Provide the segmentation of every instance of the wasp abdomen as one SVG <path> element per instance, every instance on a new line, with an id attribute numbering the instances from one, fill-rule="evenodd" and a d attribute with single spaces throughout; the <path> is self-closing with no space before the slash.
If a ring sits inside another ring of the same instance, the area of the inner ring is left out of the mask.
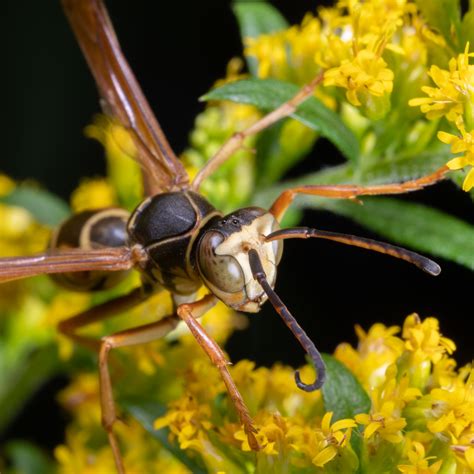
<path id="1" fill-rule="evenodd" d="M 50 244 L 51 249 L 70 249 L 74 248 L 89 249 L 97 249 L 103 247 L 118 247 L 127 245 L 128 241 L 127 232 L 127 222 L 130 215 L 126 210 L 115 208 L 83 211 L 72 216 L 61 225 L 54 234 Z M 51 277 L 59 284 L 74 291 L 91 291 L 107 289 L 116 285 L 126 276 L 127 272 L 94 272 L 80 272 L 57 274 Z"/>

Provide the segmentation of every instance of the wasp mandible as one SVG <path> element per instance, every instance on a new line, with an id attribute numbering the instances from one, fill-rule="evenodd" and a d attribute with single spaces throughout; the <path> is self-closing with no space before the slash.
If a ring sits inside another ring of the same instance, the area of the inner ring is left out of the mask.
<path id="1" fill-rule="evenodd" d="M 364 238 L 301 227 L 281 229 L 280 222 L 297 194 L 313 195 L 336 199 L 354 199 L 359 196 L 403 193 L 417 190 L 440 181 L 449 170 L 444 166 L 428 176 L 400 183 L 362 187 L 354 185 L 309 185 L 286 189 L 267 210 L 257 207 L 243 208 L 224 216 L 199 193 L 201 183 L 239 149 L 247 137 L 257 133 L 290 114 L 313 93 L 324 77 L 323 71 L 293 97 L 243 131 L 233 135 L 206 164 L 191 182 L 182 164 L 171 148 L 121 50 L 106 9 L 101 0 L 62 0 L 64 10 L 95 79 L 104 113 L 120 123 L 131 135 L 137 151 L 137 160 L 142 167 L 146 199 L 130 214 L 121 208 L 84 211 L 71 217 L 56 230 L 48 252 L 37 256 L 0 259 L 0 282 L 48 273 L 60 284 L 76 291 L 95 291 L 114 287 L 131 268 L 141 273 L 142 285 L 129 293 L 87 310 L 60 323 L 59 330 L 78 343 L 98 351 L 103 426 L 107 432 L 118 472 L 125 472 L 113 425 L 117 419 L 108 364 L 110 350 L 145 343 L 163 337 L 183 321 L 221 374 L 252 448 L 259 449 L 251 416 L 229 372 L 226 356 L 198 321 L 218 300 L 239 311 L 256 313 L 268 299 L 314 363 L 317 376 L 312 383 L 303 382 L 297 370 L 294 375 L 297 386 L 304 391 L 318 390 L 325 381 L 325 366 L 315 345 L 296 321 L 274 290 L 284 238 L 323 238 L 380 252 L 408 261 L 435 276 L 441 271 L 436 263 L 416 253 L 391 245 Z M 143 302 L 162 287 L 172 293 L 175 312 L 156 322 L 126 330 L 96 340 L 77 334 L 83 326 L 112 317 Z M 204 285 L 210 292 L 197 302 L 195 292 Z"/>

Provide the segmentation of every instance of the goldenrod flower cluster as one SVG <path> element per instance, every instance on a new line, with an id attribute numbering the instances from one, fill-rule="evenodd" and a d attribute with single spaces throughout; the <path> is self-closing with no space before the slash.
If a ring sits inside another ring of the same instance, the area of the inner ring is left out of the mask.
<path id="1" fill-rule="evenodd" d="M 456 363 L 450 357 L 455 343 L 441 335 L 435 318 L 421 319 L 415 313 L 406 318 L 403 329 L 376 324 L 366 332 L 358 327 L 359 344 L 356 348 L 344 343 L 337 347 L 334 357 L 355 373 L 360 384 L 370 397 L 371 407 L 368 412 L 356 413 L 351 417 L 334 419 L 334 413 L 325 409 L 325 401 L 320 392 L 306 393 L 295 387 L 292 368 L 276 364 L 271 368 L 258 367 L 244 359 L 229 369 L 252 413 L 258 430 L 257 437 L 261 449 L 257 454 L 251 451 L 247 438 L 226 395 L 226 389 L 217 371 L 186 331 L 176 336 L 181 344 L 157 343 L 151 351 L 159 351 L 161 360 L 156 364 L 152 382 L 148 374 L 134 373 L 134 385 L 146 391 L 157 406 L 166 406 L 165 412 L 152 423 L 155 437 L 180 447 L 187 459 L 211 472 L 236 473 L 287 472 L 291 473 L 382 472 L 425 473 L 452 472 L 466 474 L 473 471 L 474 409 L 474 371 L 470 365 L 456 370 Z M 83 373 L 61 396 L 61 401 L 73 414 L 74 420 L 68 431 L 67 443 L 57 448 L 56 455 L 63 472 L 81 472 L 77 466 L 93 468 L 100 472 L 112 463 L 105 435 L 101 434 L 97 377 Z M 125 460 L 131 472 L 154 472 L 167 462 L 170 472 L 192 472 L 158 446 L 130 416 L 125 416 L 126 426 L 118 425 L 118 432 L 125 451 Z M 223 317 L 232 328 L 238 322 L 229 318 L 230 312 L 222 306 L 205 318 L 208 329 Z M 116 384 L 123 384 L 131 367 L 120 358 L 121 366 Z M 217 330 L 212 336 L 223 342 L 230 332 Z M 304 365 L 302 376 L 310 378 L 312 369 Z M 145 354 L 134 353 L 134 364 Z"/>
<path id="2" fill-rule="evenodd" d="M 451 145 L 451 150 L 453 154 L 463 153 L 463 156 L 451 159 L 447 164 L 450 169 L 457 170 L 469 166 L 470 170 L 464 179 L 463 188 L 466 192 L 474 187 L 474 118 L 473 110 L 474 102 L 474 65 L 469 64 L 469 59 L 473 57 L 474 53 L 469 53 L 469 43 L 467 43 L 464 52 L 453 58 L 449 61 L 448 70 L 432 65 L 429 71 L 429 75 L 437 87 L 426 86 L 421 89 L 428 97 L 414 99 L 410 101 L 410 106 L 421 106 L 421 110 L 430 119 L 437 119 L 443 117 L 454 124 L 458 131 L 457 135 L 442 131 L 438 131 L 438 138 L 444 143 Z"/>
<path id="3" fill-rule="evenodd" d="M 449 161 L 448 165 L 452 170 L 471 167 L 462 187 L 467 191 L 474 187 L 473 110 L 474 66 L 469 64 L 469 43 L 462 43 L 463 36 L 454 36 L 454 25 L 447 39 L 427 21 L 418 7 L 426 2 L 375 0 L 363 1 L 341 0 L 333 7 L 319 9 L 317 17 L 309 12 L 299 25 L 246 40 L 245 54 L 258 60 L 258 75 L 262 78 L 276 78 L 300 84 L 306 83 L 320 71 L 324 70 L 324 87 L 317 90 L 316 95 L 332 108 L 341 108 L 342 114 L 347 114 L 347 125 L 360 135 L 363 145 L 364 160 L 383 159 L 396 153 L 413 153 L 421 151 L 431 143 L 434 129 L 422 120 L 422 116 L 409 114 L 407 105 L 418 106 L 429 121 L 444 117 L 456 127 L 457 135 L 439 130 L 438 139 L 451 146 L 452 153 L 464 155 Z M 364 120 L 383 120 L 384 133 Z M 392 144 L 376 145 L 381 137 L 384 141 L 392 134 Z M 435 82 L 435 87 L 427 86 L 428 76 Z M 345 91 L 345 102 L 336 90 Z M 453 42 L 464 52 L 456 53 Z M 423 91 L 428 97 L 419 97 Z M 349 104 L 358 110 L 350 109 Z"/>

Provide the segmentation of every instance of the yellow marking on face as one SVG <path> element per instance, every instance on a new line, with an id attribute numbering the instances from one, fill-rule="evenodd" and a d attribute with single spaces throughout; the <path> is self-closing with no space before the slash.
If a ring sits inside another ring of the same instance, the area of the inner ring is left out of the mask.
<path id="1" fill-rule="evenodd" d="M 270 285 L 273 287 L 276 279 L 277 254 L 275 245 L 271 242 L 264 242 L 264 236 L 269 234 L 277 228 L 278 224 L 271 214 L 267 213 L 254 219 L 250 224 L 242 226 L 241 230 L 232 234 L 223 241 L 215 250 L 216 255 L 231 256 L 235 258 L 241 267 L 244 276 L 245 288 L 249 301 L 244 304 L 240 309 L 244 311 L 255 312 L 258 308 L 267 298 L 261 286 L 253 277 L 248 258 L 248 250 L 255 249 L 258 254 Z"/>

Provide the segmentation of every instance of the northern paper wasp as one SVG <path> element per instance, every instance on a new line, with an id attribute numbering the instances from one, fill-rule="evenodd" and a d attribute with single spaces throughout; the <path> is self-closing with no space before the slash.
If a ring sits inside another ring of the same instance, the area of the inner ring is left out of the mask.
<path id="1" fill-rule="evenodd" d="M 125 472 L 113 426 L 117 419 L 108 364 L 109 353 L 113 349 L 147 342 L 162 337 L 183 321 L 220 372 L 253 449 L 259 449 L 251 416 L 227 369 L 228 361 L 219 346 L 208 336 L 198 320 L 219 299 L 232 308 L 247 312 L 257 312 L 268 299 L 310 357 L 316 369 L 317 379 L 311 383 L 303 382 L 295 372 L 296 385 L 303 390 L 312 391 L 321 388 L 325 378 L 324 364 L 315 346 L 274 291 L 276 269 L 282 254 L 282 240 L 289 238 L 323 238 L 380 252 L 406 260 L 436 276 L 440 270 L 437 264 L 411 251 L 369 239 L 306 228 L 280 229 L 279 223 L 295 197 L 304 194 L 336 199 L 353 199 L 365 195 L 398 194 L 417 190 L 441 180 L 448 170 L 445 166 L 427 176 L 406 182 L 362 187 L 354 185 L 309 185 L 286 189 L 268 210 L 255 207 L 243 208 L 224 216 L 199 193 L 201 183 L 241 147 L 245 138 L 257 133 L 290 114 L 313 93 L 324 77 L 323 71 L 293 97 L 246 129 L 232 136 L 190 182 L 184 167 L 169 145 L 122 53 L 106 10 L 101 0 L 63 0 L 64 9 L 96 81 L 104 112 L 128 130 L 138 151 L 137 159 L 142 167 L 146 198 L 131 215 L 120 209 L 86 211 L 75 215 L 62 224 L 53 237 L 50 250 L 39 256 L 7 258 L 0 260 L 0 282 L 46 273 L 54 274 L 58 283 L 79 291 L 95 291 L 113 286 L 131 268 L 141 273 L 143 285 L 127 294 L 87 310 L 60 323 L 59 330 L 80 344 L 90 346 L 98 351 L 103 421 L 119 472 Z M 78 330 L 88 324 L 111 317 L 145 300 L 160 287 L 173 293 L 176 311 L 160 321 L 113 334 L 96 341 L 78 334 Z M 203 284 L 210 293 L 196 302 L 195 293 Z"/>

